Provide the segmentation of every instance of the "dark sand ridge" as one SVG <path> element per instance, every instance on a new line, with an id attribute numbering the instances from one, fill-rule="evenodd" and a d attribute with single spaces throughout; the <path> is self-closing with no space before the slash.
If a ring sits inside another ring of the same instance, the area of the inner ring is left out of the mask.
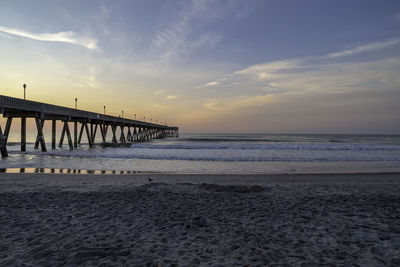
<path id="1" fill-rule="evenodd" d="M 334 264 L 351 265 L 400 265 L 400 173 L 382 174 L 324 174 L 302 175 L 203 175 L 169 174 L 103 175 L 0 174 L 0 265 L 106 265 L 202 265 L 269 265 L 276 264 L 313 265 Z"/>

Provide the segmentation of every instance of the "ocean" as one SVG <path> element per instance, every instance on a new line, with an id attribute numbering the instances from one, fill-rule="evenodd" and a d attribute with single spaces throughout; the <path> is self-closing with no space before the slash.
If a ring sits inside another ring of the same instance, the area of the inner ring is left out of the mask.
<path id="1" fill-rule="evenodd" d="M 20 153 L 20 143 L 10 141 L 8 145 L 9 157 L 4 159 L 0 160 L 0 169 L 16 170 L 27 169 L 46 172 L 52 169 L 61 169 L 61 172 L 73 172 L 77 170 L 90 173 L 112 172 L 119 173 L 138 173 L 142 172 L 169 173 L 249 174 L 260 173 L 323 173 L 352 172 L 391 172 L 400 170 L 400 135 L 322 135 L 300 134 L 181 134 L 179 138 L 158 139 L 139 143 L 124 144 L 119 146 L 105 145 L 97 145 L 92 148 L 83 143 L 78 149 L 70 151 L 66 145 L 51 151 L 51 145 L 47 144 L 48 152 L 44 153 L 33 149 L 33 143 L 27 143 L 27 153 Z"/>

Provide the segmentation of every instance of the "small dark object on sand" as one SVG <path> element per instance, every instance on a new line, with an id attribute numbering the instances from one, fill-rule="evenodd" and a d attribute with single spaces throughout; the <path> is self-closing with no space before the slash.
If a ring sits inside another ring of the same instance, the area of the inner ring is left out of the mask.
<path id="1" fill-rule="evenodd" d="M 150 178 L 149 179 L 148 177 L 148 181 L 151 182 L 154 180 Z"/>

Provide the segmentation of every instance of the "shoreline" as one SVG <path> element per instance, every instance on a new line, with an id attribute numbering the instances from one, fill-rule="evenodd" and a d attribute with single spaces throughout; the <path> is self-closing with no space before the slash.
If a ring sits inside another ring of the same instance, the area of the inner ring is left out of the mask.
<path id="1" fill-rule="evenodd" d="M 400 173 L 364 173 L 316 174 L 253 174 L 249 175 L 237 174 L 170 174 L 148 173 L 140 173 L 128 175 L 118 175 L 68 174 L 28 173 L 0 173 L 0 192 L 22 192 L 46 190 L 77 191 L 81 192 L 90 191 L 113 191 L 128 188 L 135 188 L 151 184 L 166 184 L 171 185 L 190 184 L 195 185 L 204 184 L 227 185 L 261 186 L 290 185 L 326 185 L 330 186 L 351 184 L 356 185 L 381 184 L 400 184 Z"/>
<path id="2" fill-rule="evenodd" d="M 305 265 L 318 266 L 330 264 L 347 266 L 357 264 L 361 266 L 399 265 L 400 235 L 400 173 L 373 174 L 305 174 L 227 175 L 149 174 L 115 175 L 33 174 L 0 173 L 0 265 L 39 265 L 43 266 L 66 265 L 105 265 L 196 266 L 215 265 L 232 266 Z"/>
<path id="3" fill-rule="evenodd" d="M 329 175 L 352 174 L 400 174 L 400 168 L 396 169 L 391 168 L 381 169 L 372 168 L 367 170 L 362 170 L 354 169 L 356 170 L 323 171 L 319 170 L 313 171 L 280 172 L 264 172 L 242 173 L 209 173 L 187 172 L 172 172 L 141 171 L 119 170 L 110 170 L 88 169 L 55 168 L 0 168 L 0 175 L 3 174 L 59 174 L 82 175 L 140 175 L 142 174 L 151 175 L 155 174 L 160 175 L 251 175 L 320 175 Z"/>

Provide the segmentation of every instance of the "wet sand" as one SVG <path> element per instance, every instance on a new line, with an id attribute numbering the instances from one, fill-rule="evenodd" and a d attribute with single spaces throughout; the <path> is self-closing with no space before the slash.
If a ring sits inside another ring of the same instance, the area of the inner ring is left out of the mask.
<path id="1" fill-rule="evenodd" d="M 111 265 L 162 266 L 176 265 L 183 266 L 225 266 L 240 265 L 261 266 L 279 264 L 306 266 L 325 265 L 400 266 L 400 173 L 382 174 L 323 174 L 301 175 L 219 175 L 159 174 L 121 175 L 0 174 L 0 265 L 72 265 L 107 266 Z"/>

